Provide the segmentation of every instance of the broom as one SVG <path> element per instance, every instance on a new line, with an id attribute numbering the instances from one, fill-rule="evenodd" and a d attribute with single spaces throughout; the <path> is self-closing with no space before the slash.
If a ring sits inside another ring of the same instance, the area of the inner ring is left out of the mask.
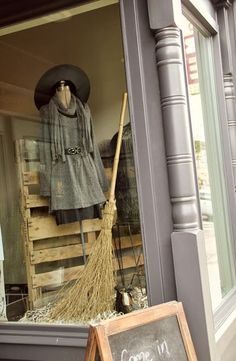
<path id="1" fill-rule="evenodd" d="M 109 199 L 104 208 L 103 218 L 101 224 L 101 230 L 99 235 L 94 243 L 86 264 L 75 283 L 71 285 L 63 287 L 62 291 L 58 293 L 56 299 L 47 315 L 47 320 L 53 320 L 57 321 L 70 322 L 78 321 L 82 323 L 94 319 L 98 316 L 114 309 L 115 295 L 115 282 L 113 262 L 112 228 L 114 221 L 114 217 L 116 208 L 115 203 L 115 187 L 120 153 L 125 112 L 127 101 L 127 93 L 124 92 L 121 110 L 120 119 L 116 150 L 114 159 Z"/>

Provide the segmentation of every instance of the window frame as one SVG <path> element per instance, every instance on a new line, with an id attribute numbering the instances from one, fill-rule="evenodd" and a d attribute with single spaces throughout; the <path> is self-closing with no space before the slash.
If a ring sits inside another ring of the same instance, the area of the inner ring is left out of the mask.
<path id="1" fill-rule="evenodd" d="M 192 2 L 188 0 L 183 2 L 183 15 L 187 17 L 202 34 L 212 39 L 212 58 L 214 58 L 215 64 L 215 90 L 217 97 L 217 103 L 218 107 L 217 109 L 219 121 L 221 140 L 224 178 L 225 178 L 227 202 L 228 206 L 229 224 L 232 236 L 231 239 L 231 245 L 233 252 L 233 260 L 235 266 L 236 264 L 236 222 L 233 221 L 236 219 L 236 200 L 234 190 L 234 184 L 231 160 L 231 154 L 227 120 L 227 114 L 224 89 L 223 78 L 222 56 L 220 48 L 221 45 L 220 40 L 219 28 L 217 24 L 214 28 L 211 26 L 212 21 L 206 26 L 207 17 L 206 17 L 198 11 L 192 7 Z M 236 298 L 236 287 L 233 287 L 229 292 L 222 300 L 221 304 L 215 309 L 213 316 L 214 318 L 215 334 L 230 315 L 236 308 L 235 304 Z M 203 23 L 202 19 L 203 15 L 205 20 Z"/>

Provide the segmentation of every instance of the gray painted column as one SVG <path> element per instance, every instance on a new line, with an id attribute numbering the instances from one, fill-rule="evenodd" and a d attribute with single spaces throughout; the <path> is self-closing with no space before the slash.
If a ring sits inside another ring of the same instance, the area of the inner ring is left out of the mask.
<path id="1" fill-rule="evenodd" d="M 224 149 L 228 148 L 227 153 L 225 152 L 224 166 L 227 171 L 227 178 L 226 176 L 227 187 L 229 194 L 228 200 L 229 204 L 229 213 L 233 236 L 232 238 L 233 242 L 232 246 L 233 250 L 234 263 L 236 267 L 236 243 L 235 239 L 236 231 L 236 225 L 235 221 L 236 215 L 236 138 L 236 114 L 235 93 L 236 71 L 236 42 L 235 27 L 236 27 L 234 9 L 232 5 L 233 1 L 231 0 L 215 0 L 216 2 L 218 21 L 219 25 L 220 45 L 222 64 L 222 80 L 224 88 L 225 102 L 224 101 L 225 111 L 225 115 L 226 121 L 222 130 L 222 136 L 225 132 L 224 141 Z M 223 307 L 229 308 L 227 302 L 225 302 Z"/>
<path id="2" fill-rule="evenodd" d="M 175 27 L 168 27 L 155 31 L 156 47 L 156 57 L 160 88 L 161 103 L 165 136 L 167 167 L 168 165 L 169 187 L 172 209 L 172 214 L 175 232 L 171 234 L 178 300 L 183 302 L 197 354 L 199 361 L 214 361 L 214 330 L 207 265 L 203 233 L 200 229 L 197 198 L 197 184 L 194 166 L 194 158 L 187 98 L 187 86 L 184 74 L 184 63 L 180 30 Z"/>
<path id="3" fill-rule="evenodd" d="M 162 1 L 158 0 L 148 0 L 149 8 L 150 26 L 154 32 L 156 43 L 156 59 L 160 88 L 160 93 L 166 152 L 166 158 L 168 170 L 169 191 L 172 208 L 172 215 L 174 226 L 174 231 L 171 236 L 177 293 L 178 300 L 183 304 L 196 352 L 199 361 L 211 361 L 215 360 L 214 350 L 215 346 L 214 335 L 214 327 L 212 311 L 203 231 L 200 228 L 200 222 L 199 207 L 197 197 L 197 182 L 194 161 L 194 154 L 190 123 L 190 110 L 188 104 L 181 34 L 176 21 L 179 8 L 175 14 L 176 5 L 182 6 L 179 1 L 171 0 Z M 150 12 L 157 6 L 160 12 L 155 18 L 155 13 Z"/>
<path id="4" fill-rule="evenodd" d="M 229 18 L 229 10 L 232 4 L 232 1 L 226 0 L 215 0 L 215 6 L 217 7 L 218 19 L 219 22 L 221 50 L 222 63 L 224 78 L 223 80 L 224 84 L 225 100 L 227 116 L 229 137 L 230 138 L 231 158 L 231 162 L 234 180 L 234 188 L 236 192 L 236 114 L 235 93 L 235 89 L 233 75 L 233 62 L 234 62 L 232 53 L 234 49 L 232 50 L 230 33 L 232 33 L 232 29 L 230 29 Z"/>
<path id="5" fill-rule="evenodd" d="M 230 32 L 232 32 L 232 29 L 230 29 L 229 24 L 229 20 L 228 11 L 232 4 L 232 0 L 215 0 L 215 6 L 217 10 L 218 22 L 219 28 L 219 32 L 221 47 L 221 57 L 222 61 L 223 73 L 226 74 L 232 73 L 233 66 L 232 51 L 230 41 L 231 43 L 230 36 Z"/>
<path id="6" fill-rule="evenodd" d="M 225 94 L 226 106 L 228 125 L 229 135 L 230 139 L 231 153 L 231 162 L 233 171 L 234 181 L 234 189 L 236 193 L 236 114 L 235 95 L 235 91 L 234 87 L 233 78 L 231 74 L 226 74 L 228 75 L 224 75 L 224 86 Z"/>
<path id="7" fill-rule="evenodd" d="M 172 206 L 172 213 L 175 231 L 181 231 L 199 228 L 199 221 L 197 200 L 195 174 L 193 162 L 193 155 L 188 108 L 187 107 L 186 86 L 184 74 L 183 59 L 180 34 L 179 28 L 169 27 L 156 31 L 155 35 L 156 41 L 156 55 L 161 93 L 161 103 L 166 144 L 166 152 L 169 180 L 169 187 Z"/>

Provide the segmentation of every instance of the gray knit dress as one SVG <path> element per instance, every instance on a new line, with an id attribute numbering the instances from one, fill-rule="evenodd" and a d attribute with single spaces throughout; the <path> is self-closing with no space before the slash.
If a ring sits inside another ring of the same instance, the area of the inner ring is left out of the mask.
<path id="1" fill-rule="evenodd" d="M 60 210 L 80 210 L 80 215 L 83 210 L 105 202 L 104 192 L 108 190 L 108 185 L 98 148 L 95 142 L 91 115 L 90 110 L 87 104 L 83 105 L 80 100 L 72 95 L 69 108 L 65 109 L 55 95 L 51 100 L 48 105 L 42 106 L 40 110 L 42 125 L 42 133 L 43 141 L 40 146 L 40 195 L 50 197 L 50 212 L 54 212 Z"/>

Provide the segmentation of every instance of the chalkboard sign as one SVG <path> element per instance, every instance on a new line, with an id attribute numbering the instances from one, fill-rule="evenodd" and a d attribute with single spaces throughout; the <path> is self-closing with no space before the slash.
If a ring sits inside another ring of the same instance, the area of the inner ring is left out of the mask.
<path id="1" fill-rule="evenodd" d="M 194 349 L 183 309 L 182 304 L 177 302 L 171 302 L 123 315 L 111 320 L 104 321 L 90 327 L 88 342 L 86 353 L 86 361 L 94 361 L 98 352 L 102 361 L 197 361 L 196 355 Z"/>

